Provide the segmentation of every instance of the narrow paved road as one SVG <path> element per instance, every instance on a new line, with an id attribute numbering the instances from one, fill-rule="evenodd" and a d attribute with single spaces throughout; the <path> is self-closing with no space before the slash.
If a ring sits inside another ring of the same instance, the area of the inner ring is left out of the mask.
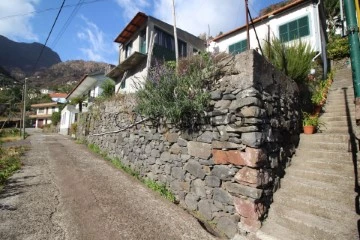
<path id="1" fill-rule="evenodd" d="M 39 133 L 34 133 L 29 137 L 31 149 L 25 154 L 23 168 L 12 177 L 6 187 L 0 194 L 0 239 L 37 239 L 77 239 L 95 240 L 109 239 L 212 239 L 212 236 L 205 231 L 194 218 L 177 206 L 169 202 L 147 188 L 130 176 L 114 168 L 105 161 L 89 151 L 85 146 L 77 144 L 71 139 L 56 134 L 46 135 Z"/>

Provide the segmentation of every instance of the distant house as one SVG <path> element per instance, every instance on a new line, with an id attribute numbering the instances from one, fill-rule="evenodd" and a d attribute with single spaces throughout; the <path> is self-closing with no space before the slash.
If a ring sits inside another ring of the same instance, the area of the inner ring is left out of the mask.
<path id="1" fill-rule="evenodd" d="M 42 88 L 44 89 L 40 89 L 40 93 L 43 94 L 48 94 L 53 93 L 53 91 L 48 89 Z"/>
<path id="2" fill-rule="evenodd" d="M 321 57 L 325 73 L 328 69 L 326 49 L 327 40 L 326 27 L 326 21 L 323 4 L 323 1 L 317 0 L 296 0 L 298 1 L 293 1 L 286 5 L 270 12 L 253 20 L 257 35 L 260 41 L 260 45 L 262 45 L 264 41 L 269 41 L 274 37 L 279 38 L 282 42 L 291 44 L 294 41 L 300 40 L 310 43 L 314 51 L 318 53 L 316 57 Z M 245 51 L 247 48 L 247 27 L 245 25 L 221 35 L 213 39 L 207 51 L 214 52 L 225 52 L 235 54 Z M 249 33 L 250 37 L 250 48 L 253 49 L 259 50 L 259 43 L 257 42 L 255 32 L 251 24 Z"/>
<path id="3" fill-rule="evenodd" d="M 79 110 L 81 110 L 81 112 L 87 112 L 88 107 L 92 104 L 93 100 L 97 97 L 100 96 L 103 91 L 101 87 L 104 81 L 108 79 L 104 74 L 104 72 L 100 72 L 98 73 L 88 74 L 83 77 L 67 96 L 66 99 L 67 101 L 71 101 L 77 98 L 83 98 L 82 107 L 78 104 L 76 104 L 75 108 Z"/>
<path id="4" fill-rule="evenodd" d="M 66 93 L 60 93 L 54 92 L 56 93 L 50 93 L 49 95 L 52 101 L 60 103 L 66 103 L 66 98 L 68 94 Z"/>
<path id="5" fill-rule="evenodd" d="M 115 92 L 135 92 L 139 86 L 141 86 L 147 74 L 146 66 L 149 49 L 149 44 L 151 36 L 156 34 L 154 42 L 153 56 L 161 60 L 175 60 L 175 50 L 174 31 L 173 26 L 140 12 L 135 15 L 135 16 L 118 36 L 115 40 L 115 42 L 120 44 L 119 51 L 119 64 L 108 73 L 107 76 L 115 80 L 116 84 Z M 199 51 L 205 50 L 205 45 L 204 41 L 191 34 L 180 29 L 177 30 L 179 57 L 184 57 L 189 56 Z"/>
<path id="6" fill-rule="evenodd" d="M 59 110 L 58 103 L 54 102 L 49 102 L 51 103 L 45 103 L 33 104 L 32 103 L 31 108 L 35 109 L 36 113 L 35 115 L 30 115 L 31 120 L 32 119 L 35 119 L 35 128 L 41 128 L 45 125 L 47 124 L 51 124 L 51 117 L 53 112 L 59 112 Z"/>
<path id="7" fill-rule="evenodd" d="M 60 130 L 60 134 L 67 135 L 71 134 L 70 133 L 70 129 L 72 124 L 76 122 L 77 118 L 77 113 L 79 113 L 79 110 L 73 105 L 66 105 L 61 112 Z"/>

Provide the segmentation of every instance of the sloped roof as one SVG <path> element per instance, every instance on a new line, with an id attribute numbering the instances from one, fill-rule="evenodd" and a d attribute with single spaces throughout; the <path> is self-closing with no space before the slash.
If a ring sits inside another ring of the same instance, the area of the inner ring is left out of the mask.
<path id="1" fill-rule="evenodd" d="M 145 13 L 139 12 L 135 15 L 135 16 L 128 24 L 118 36 L 114 41 L 115 42 L 123 44 L 127 42 L 138 29 L 147 21 L 148 17 Z"/>
<path id="2" fill-rule="evenodd" d="M 301 4 L 310 1 L 308 0 L 298 0 L 294 2 L 291 2 L 288 4 L 275 10 L 257 18 L 253 19 L 253 22 L 254 24 L 273 16 L 274 16 L 283 12 L 287 10 L 297 6 Z M 240 31 L 244 29 L 246 29 L 247 25 L 246 24 L 242 26 L 225 33 L 211 40 L 216 42 L 221 39 L 228 36 Z"/>
<path id="3" fill-rule="evenodd" d="M 31 107 L 34 108 L 48 107 L 57 106 L 57 102 L 47 102 L 49 103 L 44 103 L 32 104 Z"/>
<path id="4" fill-rule="evenodd" d="M 52 98 L 66 98 L 68 94 L 66 93 L 51 93 L 48 95 Z"/>
<path id="5" fill-rule="evenodd" d="M 99 75 L 104 76 L 104 72 L 96 72 L 98 73 L 88 74 L 84 75 L 82 79 L 79 82 L 71 91 L 66 97 L 67 100 L 72 99 L 79 96 L 83 95 L 86 90 L 88 89 L 96 83 L 96 79 L 94 77 Z"/>

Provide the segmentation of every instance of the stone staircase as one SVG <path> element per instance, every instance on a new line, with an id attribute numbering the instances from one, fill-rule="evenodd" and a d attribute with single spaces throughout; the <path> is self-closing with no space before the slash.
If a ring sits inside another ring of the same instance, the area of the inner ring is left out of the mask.
<path id="1" fill-rule="evenodd" d="M 262 228 L 256 233 L 256 239 L 267 240 L 327 239 L 359 239 L 358 225 L 359 215 L 355 212 L 359 210 L 359 200 L 355 191 L 358 180 L 355 176 L 355 167 L 358 172 L 360 167 L 354 166 L 353 159 L 357 162 L 356 157 L 356 141 L 351 134 L 355 128 L 355 117 L 354 96 L 350 69 L 344 69 L 336 71 L 334 82 L 329 92 L 327 103 L 321 118 L 325 125 L 320 132 L 312 135 L 301 135 L 299 146 L 285 175 L 281 182 L 281 187 L 274 195 L 274 200 L 269 211 L 268 217 L 265 221 Z"/>

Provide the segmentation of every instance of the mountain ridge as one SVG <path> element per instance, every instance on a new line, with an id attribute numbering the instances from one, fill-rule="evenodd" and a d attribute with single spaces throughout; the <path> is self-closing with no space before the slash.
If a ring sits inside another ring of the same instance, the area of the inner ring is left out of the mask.
<path id="1" fill-rule="evenodd" d="M 50 48 L 40 43 L 36 42 L 30 43 L 26 43 L 13 41 L 9 39 L 4 36 L 0 35 L 0 65 L 5 69 L 11 73 L 13 69 L 18 68 L 27 75 L 32 73 L 34 70 L 38 70 L 49 67 L 55 64 L 62 62 L 60 56 L 54 51 Z M 40 53 L 43 47 L 44 47 L 41 57 L 39 58 Z M 39 59 L 38 64 L 34 66 L 38 59 Z"/>

